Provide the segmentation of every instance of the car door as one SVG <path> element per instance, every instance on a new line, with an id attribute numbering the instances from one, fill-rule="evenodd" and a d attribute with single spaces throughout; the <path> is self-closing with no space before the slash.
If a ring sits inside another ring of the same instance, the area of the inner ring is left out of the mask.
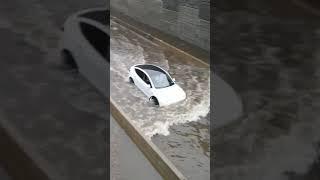
<path id="1" fill-rule="evenodd" d="M 104 94 L 108 94 L 107 91 L 108 91 L 107 84 L 109 64 L 109 57 L 108 53 L 109 45 L 109 35 L 88 21 L 81 20 L 80 27 L 83 34 L 87 42 L 82 44 L 83 53 L 82 55 L 84 59 L 85 63 L 85 67 L 82 68 L 82 71 L 91 83 L 100 91 Z"/>
<path id="2" fill-rule="evenodd" d="M 152 88 L 153 88 L 151 84 L 151 82 L 149 76 L 148 76 L 144 73 L 145 75 L 143 79 L 143 83 L 142 84 L 144 91 L 144 93 L 148 96 L 146 97 L 150 97 L 152 94 Z"/>
<path id="3" fill-rule="evenodd" d="M 135 82 L 136 86 L 147 96 L 150 97 L 151 95 L 151 91 L 150 80 L 146 74 L 142 71 L 138 69 L 135 69 L 136 73 L 138 76 Z"/>

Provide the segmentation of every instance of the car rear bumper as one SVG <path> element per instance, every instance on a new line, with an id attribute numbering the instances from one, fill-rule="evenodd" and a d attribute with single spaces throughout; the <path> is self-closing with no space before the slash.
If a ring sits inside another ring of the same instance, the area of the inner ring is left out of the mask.
<path id="1" fill-rule="evenodd" d="M 181 97 L 173 99 L 174 100 L 165 99 L 167 100 L 161 100 L 159 101 L 159 105 L 160 107 L 165 106 L 167 106 L 178 103 L 186 99 L 186 96 L 181 96 Z"/>

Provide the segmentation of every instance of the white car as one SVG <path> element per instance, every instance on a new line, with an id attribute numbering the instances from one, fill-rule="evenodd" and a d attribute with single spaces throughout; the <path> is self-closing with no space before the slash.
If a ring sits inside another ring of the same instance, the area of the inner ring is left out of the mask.
<path id="1" fill-rule="evenodd" d="M 81 11 L 72 15 L 67 19 L 62 28 L 62 37 L 60 43 L 60 50 L 65 63 L 76 69 L 103 94 L 107 95 L 109 91 L 107 84 L 109 77 L 109 35 L 110 23 L 109 16 L 110 12 L 105 8 L 95 8 Z"/>
<path id="2" fill-rule="evenodd" d="M 135 65 L 130 68 L 129 73 L 129 81 L 137 86 L 149 99 L 151 101 L 156 105 L 163 106 L 169 105 L 183 100 L 186 98 L 186 94 L 181 87 L 176 84 L 174 79 L 172 79 L 168 72 L 157 66 L 148 64 L 138 64 L 140 65 Z"/>

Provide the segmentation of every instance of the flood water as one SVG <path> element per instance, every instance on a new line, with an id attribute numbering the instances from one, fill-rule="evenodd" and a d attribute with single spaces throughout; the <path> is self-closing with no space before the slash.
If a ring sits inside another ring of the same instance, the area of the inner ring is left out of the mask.
<path id="1" fill-rule="evenodd" d="M 148 40 L 143 37 L 138 35 L 111 20 L 110 59 L 111 97 L 121 108 L 123 111 L 132 122 L 146 137 L 151 139 L 184 175 L 189 179 L 209 179 L 210 171 L 210 153 L 209 149 L 210 135 L 209 131 L 210 103 L 210 76 L 209 67 L 197 65 L 191 61 L 187 61 L 185 57 L 176 52 L 173 52 Z M 151 104 L 146 96 L 134 85 L 129 83 L 128 76 L 129 68 L 136 64 L 154 64 L 166 69 L 187 94 L 186 100 L 169 106 L 161 107 L 156 107 Z"/>
<path id="2" fill-rule="evenodd" d="M 214 151 L 215 151 L 213 179 L 226 180 L 232 179 L 243 180 L 285 180 L 310 179 L 314 178 L 319 180 L 319 176 L 314 169 L 319 169 L 318 162 L 319 153 L 318 146 L 320 141 L 319 96 L 320 81 L 319 70 L 319 52 L 320 28 L 318 20 L 314 21 L 307 19 L 283 19 L 264 15 L 260 15 L 245 11 L 221 11 L 215 15 L 215 53 L 214 57 L 216 73 L 225 80 L 235 89 L 242 99 L 244 110 L 244 115 L 242 119 L 222 129 L 214 129 L 212 134 Z"/>

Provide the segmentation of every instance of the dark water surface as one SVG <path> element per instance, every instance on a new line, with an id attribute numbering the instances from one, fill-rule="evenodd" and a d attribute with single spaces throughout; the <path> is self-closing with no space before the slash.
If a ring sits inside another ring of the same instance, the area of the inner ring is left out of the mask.
<path id="1" fill-rule="evenodd" d="M 320 140 L 320 106 L 319 102 L 320 96 L 320 56 L 319 52 L 320 38 L 319 23 L 305 20 L 287 20 L 265 16 L 260 16 L 242 11 L 234 11 L 232 12 L 217 12 L 215 19 L 215 37 L 214 58 L 217 74 L 233 86 L 241 97 L 244 105 L 245 116 L 227 127 L 213 130 L 213 134 L 215 155 L 214 161 L 215 165 L 214 178 L 223 180 L 227 179 L 248 180 L 263 179 L 283 180 L 293 176 L 292 174 L 300 174 L 294 177 L 310 177 L 302 175 L 310 172 L 311 167 L 318 158 L 317 145 Z"/>

